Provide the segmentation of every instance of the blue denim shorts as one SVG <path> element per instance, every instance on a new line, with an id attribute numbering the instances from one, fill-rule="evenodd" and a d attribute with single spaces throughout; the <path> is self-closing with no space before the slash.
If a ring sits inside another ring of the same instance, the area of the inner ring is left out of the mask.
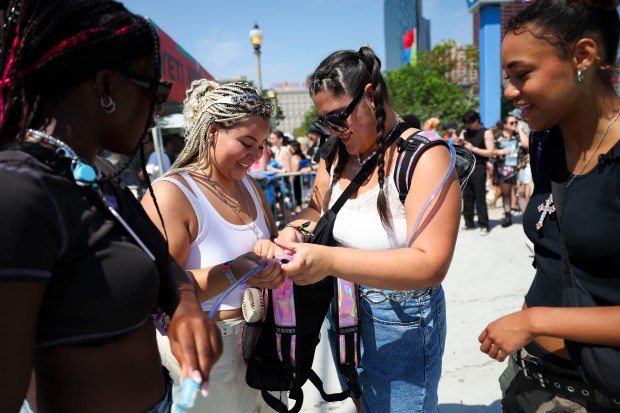
<path id="1" fill-rule="evenodd" d="M 365 286 L 360 286 L 361 295 L 359 312 L 360 324 L 361 359 L 358 369 L 360 386 L 362 391 L 361 402 L 363 412 L 434 412 L 438 402 L 437 391 L 441 370 L 446 333 L 446 314 L 444 293 L 441 286 L 403 292 L 378 291 Z M 337 354 L 336 335 L 328 321 L 328 332 L 333 353 Z M 341 384 L 346 387 L 346 381 L 341 378 Z"/>

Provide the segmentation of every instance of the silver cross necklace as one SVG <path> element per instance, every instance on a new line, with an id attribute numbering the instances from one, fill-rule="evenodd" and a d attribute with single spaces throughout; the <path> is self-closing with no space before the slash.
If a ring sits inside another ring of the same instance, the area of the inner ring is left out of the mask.
<path id="1" fill-rule="evenodd" d="M 573 174 L 573 175 L 567 184 L 565 188 L 568 188 L 577 176 L 582 175 L 583 171 L 584 171 L 596 152 L 598 151 L 608 132 L 610 128 L 617 120 L 620 115 L 620 109 L 611 120 L 603 132 L 595 148 L 589 156 L 584 164 L 577 173 Z M 536 229 L 539 230 L 543 227 L 545 218 L 547 214 L 554 213 L 556 209 L 553 203 L 553 194 L 550 194 L 543 204 L 542 202 L 537 208 L 539 212 L 541 212 L 540 218 L 536 224 Z"/>

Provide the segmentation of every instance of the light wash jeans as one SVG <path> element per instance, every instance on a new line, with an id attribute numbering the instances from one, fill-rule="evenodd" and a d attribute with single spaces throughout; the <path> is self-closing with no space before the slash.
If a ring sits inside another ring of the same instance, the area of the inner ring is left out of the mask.
<path id="1" fill-rule="evenodd" d="M 443 288 L 439 286 L 434 288 L 410 291 L 410 296 L 405 301 L 399 302 L 374 294 L 360 300 L 359 316 L 360 320 L 361 360 L 358 369 L 359 378 L 362 394 L 360 402 L 364 413 L 385 412 L 436 412 L 438 400 L 437 392 L 441 371 L 446 334 L 446 312 Z M 337 357 L 336 336 L 329 316 L 328 321 L 328 333 L 335 359 Z M 372 288 L 359 286 L 362 296 Z M 341 383 L 346 387 L 346 383 L 341 376 Z M 381 300 L 386 299 L 382 303 L 370 302 Z"/>

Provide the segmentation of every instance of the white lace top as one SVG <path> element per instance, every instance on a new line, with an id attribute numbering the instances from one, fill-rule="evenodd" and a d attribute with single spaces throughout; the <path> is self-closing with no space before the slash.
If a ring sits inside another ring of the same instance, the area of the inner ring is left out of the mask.
<path id="1" fill-rule="evenodd" d="M 389 207 L 388 216 L 392 228 L 383 227 L 377 208 L 377 201 L 379 190 L 379 184 L 355 199 L 348 199 L 337 215 L 333 231 L 334 238 L 340 246 L 359 249 L 372 250 L 384 250 L 404 247 L 408 238 L 404 206 L 400 201 L 397 189 L 391 174 L 386 173 L 384 187 L 387 203 Z M 329 204 L 330 208 L 344 191 L 337 182 L 333 189 Z"/>

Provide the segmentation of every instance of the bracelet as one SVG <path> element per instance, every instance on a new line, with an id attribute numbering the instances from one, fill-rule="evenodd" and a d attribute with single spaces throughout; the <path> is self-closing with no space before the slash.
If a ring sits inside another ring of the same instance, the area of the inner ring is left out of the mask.
<path id="1" fill-rule="evenodd" d="M 237 280 L 235 277 L 231 267 L 232 267 L 232 261 L 227 261 L 227 262 L 223 264 L 223 272 L 225 277 L 231 286 L 235 284 Z"/>
<path id="2" fill-rule="evenodd" d="M 285 227 L 290 227 L 294 229 L 299 232 L 302 236 L 303 241 L 305 242 L 305 237 L 313 238 L 314 234 L 306 228 L 311 224 L 311 221 L 306 221 L 306 222 L 298 226 L 296 226 L 292 223 L 287 224 Z"/>

